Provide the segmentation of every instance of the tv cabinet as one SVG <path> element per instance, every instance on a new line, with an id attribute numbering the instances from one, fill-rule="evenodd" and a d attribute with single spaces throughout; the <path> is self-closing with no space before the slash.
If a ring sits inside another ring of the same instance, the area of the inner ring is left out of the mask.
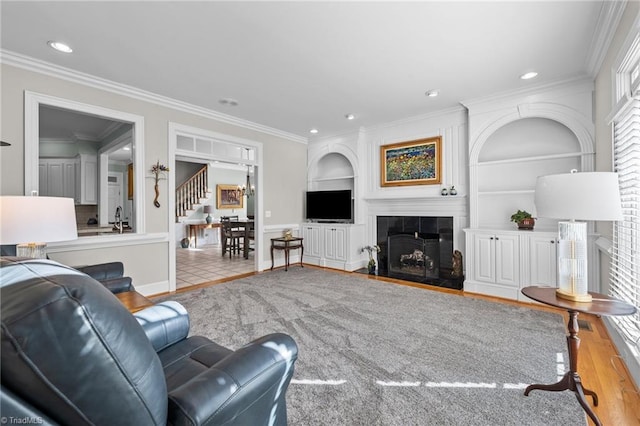
<path id="1" fill-rule="evenodd" d="M 305 262 L 314 265 L 349 271 L 354 271 L 363 267 L 366 261 L 362 252 L 364 233 L 364 225 L 332 223 L 307 223 L 301 224 L 302 234 L 305 244 Z"/>

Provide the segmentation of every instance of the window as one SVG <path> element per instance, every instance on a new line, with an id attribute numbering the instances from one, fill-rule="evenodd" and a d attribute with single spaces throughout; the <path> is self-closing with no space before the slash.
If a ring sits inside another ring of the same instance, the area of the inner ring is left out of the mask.
<path id="1" fill-rule="evenodd" d="M 640 352 L 640 32 L 637 25 L 636 30 L 630 34 L 620 57 L 615 75 L 615 102 L 612 120 L 614 124 L 613 147 L 613 170 L 618 173 L 624 220 L 614 223 L 613 236 L 610 295 L 634 305 L 638 310 L 635 315 L 628 316 L 612 317 L 614 324 L 629 343 L 630 349 L 634 351 L 636 357 Z"/>
<path id="2" fill-rule="evenodd" d="M 636 349 L 640 350 L 640 97 L 636 95 L 618 115 L 614 127 L 614 141 L 613 145 L 614 171 L 618 173 L 621 195 L 624 220 L 614 224 L 611 278 L 611 295 L 635 305 L 639 309 L 634 316 L 613 317 L 625 337 L 636 344 Z"/>

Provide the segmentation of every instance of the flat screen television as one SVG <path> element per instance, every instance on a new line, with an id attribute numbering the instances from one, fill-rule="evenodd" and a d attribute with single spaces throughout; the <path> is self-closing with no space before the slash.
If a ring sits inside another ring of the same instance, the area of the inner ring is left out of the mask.
<path id="1" fill-rule="evenodd" d="M 351 222 L 353 218 L 352 213 L 352 203 L 351 190 L 327 190 L 325 191 L 310 191 L 306 192 L 306 219 L 311 221 L 322 222 Z"/>

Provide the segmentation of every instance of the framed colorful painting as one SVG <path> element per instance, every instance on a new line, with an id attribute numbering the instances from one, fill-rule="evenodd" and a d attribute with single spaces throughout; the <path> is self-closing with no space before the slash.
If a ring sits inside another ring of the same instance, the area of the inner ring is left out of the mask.
<path id="1" fill-rule="evenodd" d="M 239 209 L 243 208 L 243 197 L 239 194 L 237 185 L 233 185 L 217 184 L 217 209 Z"/>
<path id="2" fill-rule="evenodd" d="M 441 136 L 380 146 L 381 172 L 381 187 L 396 186 L 441 184 Z"/>

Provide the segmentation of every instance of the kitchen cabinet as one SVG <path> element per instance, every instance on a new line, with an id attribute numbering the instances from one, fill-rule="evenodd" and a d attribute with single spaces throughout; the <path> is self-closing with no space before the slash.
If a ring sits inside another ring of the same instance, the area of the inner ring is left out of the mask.
<path id="1" fill-rule="evenodd" d="M 80 154 L 77 156 L 76 183 L 76 203 L 84 205 L 96 205 L 98 202 L 97 181 L 98 177 L 98 171 L 97 156 L 88 154 Z"/>
<path id="2" fill-rule="evenodd" d="M 364 235 L 364 225 L 343 224 L 303 223 L 301 227 L 304 240 L 305 251 L 304 256 L 305 262 L 320 266 L 350 271 L 354 271 L 363 267 L 364 257 L 360 251 Z"/>
<path id="3" fill-rule="evenodd" d="M 76 198 L 75 188 L 76 182 L 76 161 L 72 158 L 41 158 L 39 161 L 39 195 L 44 196 Z"/>

